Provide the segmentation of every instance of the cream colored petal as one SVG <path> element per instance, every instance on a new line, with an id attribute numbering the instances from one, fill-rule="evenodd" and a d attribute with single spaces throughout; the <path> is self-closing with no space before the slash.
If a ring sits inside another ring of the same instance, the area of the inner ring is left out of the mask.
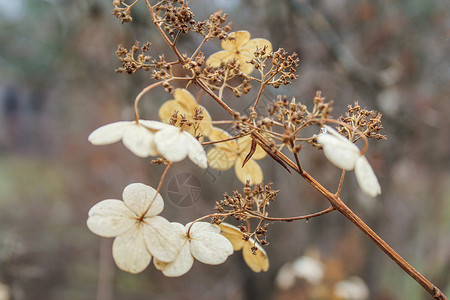
<path id="1" fill-rule="evenodd" d="M 188 90 L 179 88 L 180 89 L 175 89 L 173 93 L 174 93 L 174 98 L 183 106 L 187 108 L 193 108 L 198 105 L 198 104 L 195 98 L 194 97 Z"/>
<path id="2" fill-rule="evenodd" d="M 135 125 L 129 126 L 124 130 L 122 140 L 124 145 L 132 152 L 136 155 L 143 158 L 156 155 L 155 147 L 153 138 L 153 133 L 144 126 L 139 125 Z"/>
<path id="3" fill-rule="evenodd" d="M 156 258 L 164 262 L 170 262 L 174 260 L 184 244 L 186 239 L 184 235 L 185 233 L 177 227 L 170 223 L 165 218 L 158 216 L 144 219 L 145 225 L 142 226 L 144 235 L 145 242 L 150 253 Z"/>
<path id="4" fill-rule="evenodd" d="M 163 210 L 164 206 L 164 202 L 162 196 L 153 188 L 147 185 L 140 183 L 132 183 L 125 187 L 122 197 L 127 207 L 134 213 L 137 218 L 141 217 L 144 212 L 146 212 L 145 216 L 155 216 L 159 214 Z"/>
<path id="5" fill-rule="evenodd" d="M 250 240 L 246 242 L 243 248 L 242 253 L 245 261 L 248 266 L 255 272 L 267 271 L 269 267 L 269 260 L 267 255 L 263 248 L 257 243 L 253 245 L 253 241 L 251 238 Z M 254 255 L 251 248 L 254 246 L 258 247 L 257 248 L 257 250 L 255 254 Z"/>
<path id="6" fill-rule="evenodd" d="M 240 66 L 240 70 L 242 73 L 249 74 L 254 70 L 254 65 L 250 63 L 247 62 L 251 60 L 251 58 L 247 56 L 239 55 L 237 58 L 237 62 Z"/>
<path id="7" fill-rule="evenodd" d="M 181 276 L 188 272 L 192 268 L 194 261 L 193 257 L 190 250 L 190 244 L 186 239 L 186 242 L 178 254 L 174 261 L 170 262 L 163 262 L 157 259 L 154 259 L 154 264 L 157 269 L 162 271 L 165 276 L 170 277 L 176 277 Z"/>
<path id="8" fill-rule="evenodd" d="M 234 153 L 224 149 L 213 147 L 207 152 L 207 156 L 208 164 L 212 169 L 219 170 L 223 171 L 228 170 L 234 165 L 237 158 L 237 155 Z"/>
<path id="9" fill-rule="evenodd" d="M 141 120 L 143 119 L 139 120 L 139 124 L 149 129 L 153 132 L 164 129 L 170 128 L 172 126 L 165 123 L 157 121 L 149 120 Z"/>
<path id="10" fill-rule="evenodd" d="M 365 156 L 360 156 L 356 163 L 355 170 L 355 174 L 359 185 L 362 190 L 367 194 L 373 197 L 377 196 L 377 195 L 381 194 L 381 188 L 377 178 L 372 168 L 367 160 Z"/>
<path id="11" fill-rule="evenodd" d="M 242 167 L 242 162 L 243 164 L 244 158 L 243 157 L 239 157 L 236 161 L 235 166 L 235 171 L 238 178 L 244 185 L 248 179 L 252 185 L 262 183 L 263 179 L 263 173 L 261 168 L 258 163 L 251 159 L 246 163 L 244 167 Z"/>
<path id="12" fill-rule="evenodd" d="M 190 231 L 190 236 L 195 238 L 195 234 L 203 232 L 215 233 L 220 234 L 221 230 L 217 225 L 205 222 L 197 222 L 193 223 L 191 222 L 187 224 L 186 223 L 185 229 Z"/>
<path id="13" fill-rule="evenodd" d="M 95 130 L 89 135 L 88 139 L 92 144 L 97 145 L 102 145 L 111 144 L 120 141 L 122 137 L 124 130 L 134 123 L 129 121 L 120 121 L 116 122 L 102 126 Z"/>
<path id="14" fill-rule="evenodd" d="M 219 225 L 219 226 L 221 230 L 221 234 L 229 240 L 233 246 L 234 251 L 237 251 L 243 248 L 246 242 L 247 241 L 243 240 L 243 235 L 239 228 L 230 224 L 224 222 Z"/>
<path id="15" fill-rule="evenodd" d="M 250 136 L 244 136 L 244 137 L 237 139 L 238 147 L 239 147 L 239 151 L 241 154 L 246 156 L 250 151 L 251 147 L 252 140 Z M 264 158 L 267 154 L 259 145 L 257 145 L 255 151 L 252 156 L 251 158 L 257 160 Z"/>
<path id="16" fill-rule="evenodd" d="M 191 160 L 192 161 L 202 169 L 206 169 L 208 166 L 207 157 L 204 149 L 200 142 L 187 132 L 186 132 L 181 133 L 185 136 L 187 142 L 188 143 L 184 145 L 180 145 L 183 147 L 187 147 L 188 149 L 188 156 Z"/>
<path id="17" fill-rule="evenodd" d="M 249 32 L 247 31 L 237 31 L 229 34 L 227 39 L 222 41 L 221 43 L 221 47 L 225 50 L 235 51 L 239 49 L 243 45 L 249 41 L 251 36 Z"/>
<path id="18" fill-rule="evenodd" d="M 220 67 L 221 63 L 223 62 L 225 63 L 230 61 L 235 57 L 235 53 L 230 51 L 224 50 L 223 50 L 215 53 L 208 57 L 207 61 L 206 62 L 207 66 L 215 68 Z"/>
<path id="19" fill-rule="evenodd" d="M 152 257 L 146 248 L 142 234 L 140 230 L 139 226 L 135 226 L 130 230 L 115 239 L 113 243 L 113 247 L 112 251 L 114 260 L 119 268 L 124 271 L 135 274 L 143 271 L 147 267 L 150 262 Z"/>
<path id="20" fill-rule="evenodd" d="M 195 258 L 203 263 L 208 264 L 215 265 L 223 263 L 227 258 L 227 257 L 233 253 L 233 247 L 229 240 L 223 236 L 217 233 L 205 231 L 201 231 L 199 232 L 193 233 L 190 239 L 191 248 L 191 252 L 194 257 Z"/>
<path id="21" fill-rule="evenodd" d="M 268 54 L 273 51 L 272 50 L 272 46 L 271 42 L 265 39 L 259 38 L 254 38 L 256 39 L 252 39 L 240 47 L 240 52 L 244 55 L 246 55 L 252 58 L 254 58 L 254 52 L 255 52 L 257 48 L 262 50 L 266 45 L 266 53 Z"/>
<path id="22" fill-rule="evenodd" d="M 123 201 L 111 199 L 107 199 L 98 203 L 91 208 L 88 214 L 87 226 L 95 234 L 105 237 L 114 237 L 122 234 L 127 231 L 136 224 L 133 213 L 126 207 Z"/>
<path id="23" fill-rule="evenodd" d="M 155 135 L 155 141 L 157 148 L 158 152 L 162 155 L 168 160 L 173 162 L 177 162 L 182 160 L 187 157 L 188 152 L 188 148 L 186 146 L 189 142 L 185 135 L 180 132 L 180 128 L 174 126 L 170 126 L 172 127 L 158 131 Z"/>
<path id="24" fill-rule="evenodd" d="M 338 138 L 332 135 L 328 134 L 320 134 L 317 138 L 318 143 L 322 145 L 325 156 L 337 167 L 346 170 L 350 170 L 354 169 L 357 160 L 360 156 L 359 149 L 354 144 L 347 140 L 350 143 L 344 142 Z"/>

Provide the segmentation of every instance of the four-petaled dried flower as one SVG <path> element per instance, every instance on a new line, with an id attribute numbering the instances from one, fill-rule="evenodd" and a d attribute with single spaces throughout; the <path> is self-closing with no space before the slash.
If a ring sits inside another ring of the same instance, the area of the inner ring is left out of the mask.
<path id="1" fill-rule="evenodd" d="M 174 95 L 174 99 L 165 102 L 160 108 L 158 113 L 160 118 L 162 122 L 168 122 L 173 115 L 175 110 L 178 112 L 177 117 L 177 121 L 174 125 L 180 126 L 181 115 L 184 115 L 187 120 L 191 122 L 195 122 L 194 118 L 196 110 L 201 109 L 203 112 L 203 118 L 195 132 L 199 133 L 204 136 L 208 136 L 211 132 L 212 129 L 211 118 L 209 114 L 205 108 L 197 103 L 196 99 L 193 96 L 188 90 L 184 89 L 175 89 L 173 93 Z M 185 130 L 194 135 L 194 126 L 190 126 Z"/>
<path id="2" fill-rule="evenodd" d="M 324 127 L 325 131 L 317 137 L 317 141 L 323 148 L 325 156 L 337 167 L 346 170 L 355 170 L 355 174 L 359 185 L 365 193 L 373 197 L 381 194 L 381 188 L 377 178 L 372 168 L 364 155 L 361 155 L 360 151 L 356 145 L 329 126 L 325 125 Z"/>
<path id="3" fill-rule="evenodd" d="M 194 258 L 205 264 L 215 265 L 223 263 L 233 252 L 233 247 L 229 240 L 220 234 L 220 228 L 216 225 L 204 222 L 197 222 L 195 223 L 189 223 L 185 226 L 178 223 L 171 223 L 178 229 L 178 237 L 183 243 L 182 247 L 174 261 L 170 262 L 166 262 L 156 259 L 154 261 L 155 267 L 163 272 L 163 274 L 169 277 L 175 277 L 183 275 L 190 270 L 194 262 Z"/>
<path id="4" fill-rule="evenodd" d="M 222 231 L 222 235 L 226 237 L 230 241 L 233 246 L 234 251 L 242 250 L 244 260 L 249 267 L 255 272 L 267 271 L 269 268 L 269 260 L 265 251 L 254 239 L 250 238 L 246 240 L 243 239 L 243 234 L 239 228 L 227 223 L 223 222 L 219 226 Z M 254 250 L 256 246 L 256 252 Z"/>
<path id="5" fill-rule="evenodd" d="M 95 205 L 90 209 L 87 225 L 92 232 L 103 237 L 115 237 L 113 244 L 113 257 L 118 267 L 123 270 L 132 273 L 138 273 L 144 270 L 150 263 L 152 256 L 161 261 L 169 262 L 174 260 L 182 246 L 182 242 L 178 236 L 178 232 L 174 226 L 164 218 L 158 215 L 163 209 L 164 205 L 162 197 L 156 190 L 149 186 L 139 183 L 134 183 L 127 186 L 123 192 L 123 201 L 119 200 L 111 199 L 104 200 Z"/>
<path id="6" fill-rule="evenodd" d="M 241 182 L 245 184 L 247 180 L 250 180 L 251 184 L 258 184 L 263 182 L 263 173 L 261 168 L 256 161 L 265 157 L 266 153 L 263 149 L 257 146 L 253 154 L 251 160 L 250 158 L 242 168 L 244 160 L 251 149 L 252 138 L 245 136 L 234 140 L 215 144 L 215 146 L 208 151 L 207 155 L 209 166 L 214 169 L 219 170 L 227 170 L 234 166 L 236 175 Z M 214 127 L 210 137 L 213 141 L 231 138 L 229 134 L 221 129 Z"/>
<path id="7" fill-rule="evenodd" d="M 102 126 L 91 133 L 88 139 L 93 145 L 104 145 L 114 143 L 121 140 L 127 148 L 139 157 L 155 156 L 159 154 L 171 162 L 178 162 L 188 157 L 196 164 L 203 169 L 207 168 L 207 161 L 205 152 L 202 145 L 189 133 L 178 127 L 162 123 L 157 121 L 139 120 L 138 122 L 132 121 L 121 121 Z"/>
<path id="8" fill-rule="evenodd" d="M 263 49 L 265 46 L 265 52 L 269 54 L 272 50 L 272 46 L 269 40 L 260 38 L 250 39 L 250 33 L 247 31 L 238 31 L 229 34 L 227 39 L 222 41 L 221 46 L 224 50 L 214 53 L 207 59 L 206 64 L 212 67 L 220 67 L 221 63 L 226 63 L 236 59 L 241 71 L 246 74 L 250 74 L 254 69 L 254 65 L 248 62 L 255 57 L 254 53 L 257 49 Z"/>

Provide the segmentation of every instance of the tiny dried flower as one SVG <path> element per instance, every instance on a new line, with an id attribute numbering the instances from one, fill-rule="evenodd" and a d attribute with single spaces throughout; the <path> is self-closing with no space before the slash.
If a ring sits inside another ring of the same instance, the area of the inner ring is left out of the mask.
<path id="1" fill-rule="evenodd" d="M 254 65 L 248 62 L 256 56 L 254 54 L 257 49 L 263 49 L 265 46 L 265 52 L 269 54 L 272 50 L 272 46 L 269 40 L 260 38 L 250 39 L 251 34 L 247 31 L 238 31 L 229 34 L 227 39 L 222 41 L 221 46 L 224 50 L 214 53 L 207 59 L 206 64 L 212 67 L 219 67 L 223 63 L 231 62 L 234 58 L 240 66 L 242 72 L 249 75 L 254 69 Z"/>
<path id="2" fill-rule="evenodd" d="M 202 121 L 207 121 L 205 122 L 200 122 L 198 127 L 197 132 L 205 136 L 209 135 L 212 129 L 211 119 L 210 115 L 207 111 L 203 106 L 199 105 L 194 97 L 188 90 L 184 89 L 175 89 L 173 93 L 174 95 L 174 99 L 166 101 L 160 108 L 158 113 L 160 118 L 162 122 L 168 122 L 173 115 L 175 110 L 178 112 L 177 117 L 177 122 L 173 125 L 180 126 L 181 116 L 183 114 L 188 121 L 195 122 L 194 118 L 196 110 L 201 109 L 203 112 L 203 117 Z M 186 130 L 193 135 L 195 131 L 193 125 Z"/>
<path id="3" fill-rule="evenodd" d="M 144 270 L 150 263 L 152 256 L 162 261 L 168 262 L 174 260 L 182 245 L 180 240 L 177 235 L 177 231 L 169 221 L 158 215 L 163 209 L 164 205 L 162 197 L 156 190 L 149 186 L 139 183 L 133 183 L 124 188 L 123 194 L 123 200 L 108 199 L 100 202 L 95 205 L 90 209 L 87 224 L 88 228 L 94 233 L 103 237 L 115 237 L 113 244 L 113 257 L 118 267 L 122 270 L 132 273 L 138 273 Z"/>
<path id="4" fill-rule="evenodd" d="M 359 185 L 365 193 L 373 197 L 381 194 L 381 188 L 377 178 L 372 168 L 363 154 L 362 156 L 359 149 L 356 145 L 329 126 L 325 125 L 324 127 L 325 131 L 317 137 L 317 141 L 323 148 L 325 156 L 337 167 L 346 170 L 355 170 L 355 174 Z"/>
<path id="5" fill-rule="evenodd" d="M 222 170 L 227 170 L 234 166 L 236 175 L 241 182 L 245 184 L 247 180 L 250 180 L 251 184 L 258 184 L 263 182 L 263 173 L 261 168 L 255 160 L 259 160 L 266 156 L 266 152 L 261 148 L 257 146 L 251 158 L 246 163 L 243 167 L 242 165 L 247 155 L 251 149 L 251 137 L 245 136 L 234 140 L 215 144 L 215 146 L 208 151 L 207 155 L 209 166 L 214 169 L 224 171 Z M 214 127 L 210 136 L 209 136 L 212 141 L 226 139 L 231 137 L 227 132 L 219 128 Z"/>
<path id="6" fill-rule="evenodd" d="M 157 121 L 139 120 L 138 122 L 132 121 L 120 121 L 105 125 L 93 131 L 88 138 L 91 143 L 95 145 L 102 145 L 111 144 L 122 140 L 125 146 L 137 156 L 142 157 L 155 156 L 159 154 L 171 162 L 177 162 L 183 160 L 187 156 L 196 164 L 203 169 L 207 168 L 207 161 L 205 152 L 202 145 L 191 135 L 178 127 L 162 123 Z"/>
<path id="7" fill-rule="evenodd" d="M 242 250 L 244 260 L 249 267 L 255 272 L 267 271 L 269 268 L 269 260 L 267 255 L 265 251 L 254 239 L 250 238 L 246 240 L 243 239 L 243 234 L 239 228 L 227 223 L 222 222 L 219 226 L 222 231 L 222 235 L 226 237 L 230 241 L 233 246 L 234 251 Z"/>
<path id="8" fill-rule="evenodd" d="M 166 262 L 156 259 L 154 261 L 155 267 L 163 272 L 163 274 L 169 277 L 177 277 L 182 275 L 189 271 L 194 262 L 194 258 L 205 264 L 215 265 L 223 263 L 233 252 L 233 247 L 229 240 L 220 234 L 220 228 L 216 225 L 204 222 L 197 222 L 195 223 L 189 223 L 185 226 L 178 223 L 172 223 L 178 229 L 178 237 L 183 243 L 182 247 L 174 261 L 170 262 Z"/>

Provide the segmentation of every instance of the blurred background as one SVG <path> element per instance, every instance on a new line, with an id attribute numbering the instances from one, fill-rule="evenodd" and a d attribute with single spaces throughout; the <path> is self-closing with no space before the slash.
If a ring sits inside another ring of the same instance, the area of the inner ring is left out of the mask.
<path id="1" fill-rule="evenodd" d="M 111 256 L 112 239 L 99 238 L 86 228 L 87 211 L 96 203 L 107 198 L 121 199 L 122 188 L 134 181 L 156 186 L 163 169 L 133 155 L 119 143 L 95 148 L 86 139 L 98 126 L 118 120 L 131 120 L 133 99 L 151 80 L 148 73 L 139 72 L 133 76 L 114 73 L 120 61 L 113 55 L 119 43 L 129 49 L 136 40 L 153 42 L 150 54 L 156 57 L 167 49 L 150 23 L 144 2 L 138 4 L 132 15 L 135 22 L 123 25 L 111 13 L 113 6 L 109 0 L 0 0 L 0 300 L 100 299 L 352 299 L 359 300 L 430 299 L 420 286 L 408 276 L 343 216 L 333 213 L 306 222 L 276 223 L 269 227 L 267 251 L 271 265 L 268 273 L 252 273 L 237 252 L 222 266 L 209 266 L 197 262 L 189 273 L 179 278 L 166 278 L 152 266 L 139 275 L 132 275 L 116 269 Z M 269 102 L 279 94 L 286 94 L 311 107 L 316 90 L 335 102 L 334 116 L 340 116 L 355 99 L 364 107 L 382 112 L 386 141 L 372 141 L 367 155 L 380 181 L 383 193 L 375 199 L 367 198 L 358 188 L 353 174 L 348 173 L 341 198 L 402 256 L 442 290 L 450 295 L 450 175 L 449 171 L 450 55 L 450 2 L 446 0 L 375 1 L 287 0 L 192 0 L 191 5 L 198 21 L 222 7 L 233 23 L 232 30 L 249 30 L 253 37 L 268 38 L 275 47 L 298 53 L 300 58 L 299 79 L 288 87 L 266 91 L 263 101 Z M 172 168 L 162 189 L 166 204 L 163 216 L 184 223 L 209 213 L 222 194 L 242 187 L 233 172 L 202 171 L 186 160 Z M 269 158 L 260 161 L 266 182 L 270 180 L 281 193 L 270 209 L 273 216 L 291 216 L 311 213 L 328 207 L 326 200 L 297 176 L 290 176 Z M 300 154 L 305 169 L 331 190 L 336 188 L 340 172 L 325 159 L 322 153 L 307 146 Z M 160 88 L 144 96 L 141 105 L 143 119 L 156 119 L 159 106 L 171 97 Z M 180 196 L 196 186 L 200 191 L 191 203 L 175 201 L 170 181 L 176 180 Z M 179 48 L 188 53 L 196 48 L 199 38 L 191 35 L 180 40 Z M 225 116 L 212 101 L 202 96 L 202 103 L 216 120 Z M 252 97 L 230 98 L 228 102 L 231 107 L 247 107 Z M 213 41 L 205 47 L 206 56 L 220 49 L 219 44 Z M 185 183 L 186 176 L 194 180 Z"/>

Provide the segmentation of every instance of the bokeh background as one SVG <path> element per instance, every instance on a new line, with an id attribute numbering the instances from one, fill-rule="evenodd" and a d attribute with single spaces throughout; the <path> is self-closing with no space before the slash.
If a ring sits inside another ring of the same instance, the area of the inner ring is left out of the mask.
<path id="1" fill-rule="evenodd" d="M 268 272 L 255 274 L 248 269 L 239 253 L 234 254 L 223 266 L 207 266 L 197 262 L 189 273 L 179 278 L 166 278 L 152 266 L 139 275 L 131 275 L 116 269 L 111 257 L 112 239 L 103 239 L 91 233 L 85 225 L 88 210 L 96 203 L 107 198 L 120 199 L 123 188 L 133 181 L 156 186 L 163 169 L 133 155 L 120 144 L 94 148 L 87 140 L 89 133 L 101 125 L 118 120 L 131 120 L 133 99 L 151 80 L 146 72 L 130 76 L 113 72 L 120 65 L 114 54 L 118 44 L 130 47 L 136 40 L 153 42 L 152 55 L 168 51 L 151 25 L 144 3 L 139 3 L 132 15 L 135 22 L 123 25 L 111 15 L 112 3 L 106 0 L 0 0 L 0 299 L 70 300 L 183 299 L 429 299 L 421 287 L 391 261 L 344 217 L 335 212 L 310 221 L 271 225 L 266 250 L 272 263 Z M 449 127 L 450 100 L 450 2 L 446 0 L 375 1 L 239 0 L 192 0 L 191 5 L 198 21 L 221 8 L 230 15 L 234 30 L 249 30 L 253 36 L 270 39 L 275 48 L 282 47 L 300 55 L 299 79 L 290 86 L 265 92 L 264 102 L 284 93 L 311 107 L 316 90 L 335 102 L 334 117 L 342 114 L 353 101 L 382 112 L 387 141 L 372 142 L 367 155 L 381 183 L 383 194 L 375 199 L 365 197 L 357 187 L 353 174 L 347 175 L 342 196 L 346 203 L 407 260 L 448 295 L 450 291 L 450 218 Z M 200 197 L 190 205 L 178 205 L 169 199 L 167 183 L 161 192 L 167 201 L 163 215 L 172 220 L 187 222 L 210 212 L 223 193 L 241 187 L 233 172 L 201 171 L 186 160 L 170 170 L 169 181 L 184 172 L 193 175 L 201 187 Z M 266 179 L 282 192 L 270 209 L 273 216 L 289 216 L 305 214 L 327 208 L 327 203 L 319 194 L 296 176 L 290 176 L 267 157 L 261 162 Z M 321 281 L 310 280 L 318 270 L 305 268 L 306 276 L 297 279 L 293 288 L 282 288 L 276 280 L 280 267 L 306 255 L 322 261 L 324 274 Z M 321 154 L 307 146 L 301 153 L 304 167 L 328 188 L 335 189 L 340 173 Z M 157 88 L 143 98 L 141 109 L 145 119 L 157 119 L 158 107 L 171 96 Z M 356 276 L 370 292 L 339 298 L 333 290 L 337 283 Z M 188 53 L 197 47 L 198 36 L 180 40 L 180 48 Z M 203 96 L 202 101 L 215 119 L 225 116 L 213 102 Z M 234 107 L 247 107 L 251 97 L 229 98 L 228 103 Z M 214 41 L 205 47 L 206 55 L 220 49 Z"/>

